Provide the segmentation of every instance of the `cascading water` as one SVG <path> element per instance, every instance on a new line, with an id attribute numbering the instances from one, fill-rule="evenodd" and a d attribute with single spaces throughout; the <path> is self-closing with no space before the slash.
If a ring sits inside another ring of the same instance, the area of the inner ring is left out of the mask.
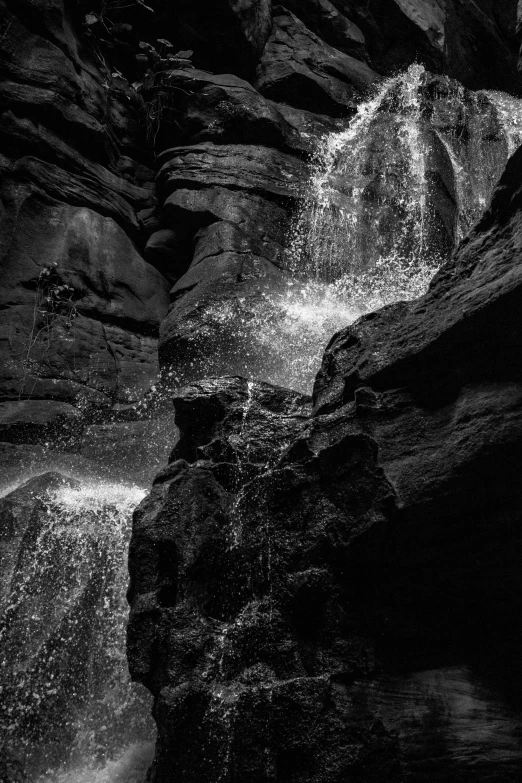
<path id="1" fill-rule="evenodd" d="M 294 228 L 294 236 L 289 256 L 289 268 L 296 276 L 335 283 L 341 279 L 349 294 L 349 285 L 360 287 L 350 297 L 355 300 L 362 294 L 361 279 L 370 268 L 384 266 L 411 269 L 412 274 L 419 274 L 419 268 L 430 263 L 427 232 L 428 214 L 427 147 L 421 128 L 422 110 L 420 89 L 425 71 L 421 66 L 412 66 L 407 72 L 383 83 L 374 98 L 360 106 L 357 114 L 346 130 L 326 137 L 316 154 L 310 194 Z M 441 260 L 437 256 L 430 264 L 430 272 Z"/>
<path id="2" fill-rule="evenodd" d="M 266 357 L 255 366 L 255 374 L 272 382 L 302 390 L 311 388 L 323 350 L 332 334 L 362 315 L 392 302 L 417 298 L 425 292 L 434 273 L 449 256 L 454 247 L 484 211 L 509 156 L 522 141 L 522 101 L 500 93 L 470 92 L 451 79 L 430 75 L 421 65 L 413 65 L 405 72 L 382 82 L 372 98 L 361 104 L 345 130 L 328 135 L 321 140 L 311 164 L 312 172 L 300 210 L 294 221 L 286 260 L 287 280 L 281 293 L 266 295 L 254 306 L 252 354 Z"/>
<path id="3" fill-rule="evenodd" d="M 130 685 L 125 652 L 125 638 L 128 609 L 125 598 L 127 585 L 127 552 L 132 511 L 146 493 L 140 488 L 118 484 L 83 484 L 71 482 L 35 497 L 31 519 L 26 530 L 4 602 L 0 628 L 2 655 L 0 674 L 2 747 L 12 750 L 25 768 L 28 780 L 40 783 L 125 782 L 142 781 L 152 753 L 152 731 L 149 701 L 141 687 Z"/>

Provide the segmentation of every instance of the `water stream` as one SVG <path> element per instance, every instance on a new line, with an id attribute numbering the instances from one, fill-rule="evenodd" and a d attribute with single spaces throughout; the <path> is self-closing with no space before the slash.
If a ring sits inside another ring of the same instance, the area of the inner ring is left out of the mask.
<path id="1" fill-rule="evenodd" d="M 153 735 L 149 699 L 143 687 L 130 684 L 125 652 L 125 639 L 127 616 L 127 554 L 132 510 L 146 493 L 141 488 L 112 483 L 80 484 L 74 481 L 46 491 L 39 487 L 37 496 L 28 500 L 33 506 L 17 555 L 17 562 L 4 597 L 0 622 L 0 643 L 2 650 L 0 673 L 0 727 L 3 747 L 11 748 L 31 781 L 38 783 L 79 783 L 84 780 L 108 782 L 141 780 L 151 759 Z"/>

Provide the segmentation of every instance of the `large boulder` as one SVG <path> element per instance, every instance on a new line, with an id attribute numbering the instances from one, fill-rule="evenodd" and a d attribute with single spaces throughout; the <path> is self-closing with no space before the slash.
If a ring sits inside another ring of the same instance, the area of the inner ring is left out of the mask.
<path id="1" fill-rule="evenodd" d="M 494 470 L 487 468 L 500 452 L 489 450 L 483 422 L 492 410 L 493 395 L 475 395 L 475 406 L 462 411 L 419 409 L 403 389 L 381 395 L 361 387 L 354 402 L 309 419 L 306 399 L 286 390 L 237 378 L 208 379 L 177 391 L 174 402 L 181 437 L 150 493 L 135 513 L 130 554 L 131 612 L 128 635 L 128 655 L 132 675 L 153 692 L 158 735 L 155 759 L 148 776 L 155 783 L 168 783 L 173 773 L 182 782 L 262 779 L 268 768 L 278 782 L 335 783 L 342 775 L 362 782 L 461 779 L 473 774 L 514 783 L 522 758 L 520 710 L 512 705 L 520 692 L 517 668 L 521 641 L 511 619 L 519 612 L 522 592 L 518 566 L 521 540 L 516 520 L 520 501 L 512 449 Z M 499 677 L 494 688 L 487 683 L 494 666 Z M 495 418 L 497 427 L 508 408 L 504 405 Z M 511 418 L 520 396 L 512 394 Z M 507 425 L 497 437 L 506 444 Z M 432 481 L 437 464 L 440 481 Z"/>
<path id="2" fill-rule="evenodd" d="M 315 389 L 315 412 L 342 430 L 356 422 L 375 437 L 380 449 L 380 461 L 397 492 L 402 516 L 393 536 L 400 577 L 395 600 L 399 609 L 395 617 L 397 635 L 419 633 L 427 646 L 437 643 L 485 649 L 495 646 L 490 636 L 518 642 L 519 630 L 513 627 L 513 618 L 520 610 L 522 587 L 517 561 L 521 545 L 519 530 L 520 486 L 516 478 L 522 466 L 522 378 L 518 358 L 522 347 L 519 314 L 522 292 L 520 244 L 520 174 L 522 154 L 519 150 L 510 160 L 486 214 L 462 244 L 452 260 L 439 271 L 425 296 L 411 303 L 398 303 L 364 318 L 336 335 L 327 349 Z"/>
<path id="3" fill-rule="evenodd" d="M 280 781 L 332 781 L 356 773 L 360 780 L 397 780 L 396 740 L 370 711 L 350 699 L 348 683 L 358 675 L 368 676 L 374 669 L 373 650 L 351 608 L 344 579 L 351 542 L 383 522 L 393 496 L 376 463 L 372 440 L 363 434 L 349 435 L 334 447 L 325 444 L 313 455 L 300 435 L 307 422 L 308 400 L 293 392 L 236 378 L 206 380 L 177 392 L 174 403 L 181 436 L 168 467 L 157 476 L 154 489 L 135 514 L 130 556 L 131 598 L 128 650 L 131 673 L 154 693 L 159 742 L 149 778 L 156 783 L 171 780 L 173 774 L 182 781 L 263 779 L 267 769 Z M 294 443 L 295 461 L 282 456 L 290 443 Z"/>
<path id="4" fill-rule="evenodd" d="M 347 117 L 353 114 L 358 102 L 378 76 L 369 66 L 357 59 L 334 48 L 325 42 L 282 6 L 276 6 L 274 10 L 274 23 L 273 30 L 257 69 L 254 85 L 261 93 L 271 99 L 302 109 L 338 117 Z"/>

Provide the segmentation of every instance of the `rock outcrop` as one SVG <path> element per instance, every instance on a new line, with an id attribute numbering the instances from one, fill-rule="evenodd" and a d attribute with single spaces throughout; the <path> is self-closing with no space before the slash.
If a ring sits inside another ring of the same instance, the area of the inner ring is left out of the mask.
<path id="1" fill-rule="evenodd" d="M 1 439 L 14 444 L 56 443 L 58 449 L 80 449 L 83 428 L 94 420 L 114 420 L 118 406 L 136 404 L 158 377 L 157 343 L 159 326 L 168 308 L 168 282 L 159 271 L 143 259 L 141 252 L 147 233 L 141 219 L 154 205 L 154 173 L 140 118 L 140 102 L 136 93 L 113 78 L 101 56 L 88 47 L 78 9 L 65 7 L 61 0 L 50 2 L 2 3 L 1 58 L 1 130 L 2 142 L 0 208 L 1 304 L 0 351 L 1 361 L 0 398 L 2 402 Z M 46 458 L 52 462 L 52 449 Z"/>
<path id="2" fill-rule="evenodd" d="M 491 207 L 460 247 L 453 259 L 437 273 L 427 294 L 417 302 L 396 304 L 365 318 L 335 336 L 327 350 L 314 392 L 315 415 L 333 423 L 358 421 L 379 443 L 380 462 L 398 494 L 402 519 L 395 532 L 394 547 L 406 578 L 399 590 L 398 603 L 415 613 L 415 621 L 398 619 L 399 626 L 423 628 L 432 646 L 436 640 L 479 647 L 498 644 L 498 637 L 519 638 L 511 622 L 520 609 L 521 587 L 516 558 L 521 545 L 517 524 L 520 502 L 518 475 L 522 453 L 520 349 L 520 211 L 519 178 L 522 160 L 520 151 L 512 157 L 494 195 Z"/>
<path id="3" fill-rule="evenodd" d="M 274 100 L 306 110 L 335 117 L 340 116 L 347 117 L 356 108 L 357 102 L 377 78 L 377 73 L 363 62 L 328 45 L 282 6 L 275 6 L 274 11 L 273 31 L 258 66 L 254 84 L 261 93 Z"/>
<path id="4" fill-rule="evenodd" d="M 156 758 L 150 774 L 151 781 L 250 780 L 254 779 L 330 781 L 355 774 L 361 780 L 397 780 L 396 739 L 370 711 L 350 700 L 349 683 L 375 670 L 373 643 L 366 637 L 346 581 L 351 576 L 350 550 L 361 539 L 381 536 L 393 503 L 393 493 L 376 461 L 375 441 L 355 429 L 333 445 L 324 431 L 324 443 L 313 453 L 304 430 L 308 421 L 308 399 L 276 387 L 231 378 L 203 381 L 180 391 L 174 400 L 181 437 L 167 468 L 158 475 L 152 493 L 136 511 L 130 557 L 132 609 L 128 635 L 128 654 L 133 676 L 147 685 L 155 695 L 154 711 L 159 731 Z"/>
<path id="5" fill-rule="evenodd" d="M 396 304 L 362 319 L 333 337 L 315 387 L 311 416 L 306 401 L 285 390 L 234 378 L 203 381 L 180 391 L 173 402 L 182 437 L 135 517 L 130 559 L 132 608 L 127 647 L 132 674 L 154 693 L 159 738 L 150 781 L 230 780 L 337 781 L 342 776 L 364 781 L 465 779 L 471 772 L 500 781 L 515 782 L 522 759 L 519 730 L 517 662 L 522 639 L 515 622 L 522 602 L 520 514 L 522 457 L 520 343 L 520 172 L 522 151 L 511 159 L 488 212 L 418 302 Z M 477 721 L 499 726 L 512 750 L 491 759 L 488 740 L 473 744 Z M 452 727 L 466 720 L 450 703 L 461 690 L 476 707 L 467 742 Z M 431 768 L 421 760 L 433 756 Z M 431 714 L 429 725 L 419 716 Z"/>
<path id="6" fill-rule="evenodd" d="M 403 68 L 413 61 L 423 62 L 428 69 L 435 72 L 443 72 L 472 89 L 487 88 L 519 93 L 520 87 L 514 56 L 517 48 L 515 3 L 510 0 L 491 1 L 453 0 L 394 0 L 370 0 L 362 3 L 357 0 L 332 0 L 334 6 L 359 26 L 365 37 L 369 56 L 374 67 L 381 73 Z M 494 63 L 480 53 L 495 50 Z"/>

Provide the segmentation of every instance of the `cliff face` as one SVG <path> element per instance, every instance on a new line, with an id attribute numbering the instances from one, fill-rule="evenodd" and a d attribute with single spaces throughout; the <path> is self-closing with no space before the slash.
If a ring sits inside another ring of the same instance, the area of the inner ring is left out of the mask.
<path id="1" fill-rule="evenodd" d="M 99 55 L 86 44 L 79 3 L 47 2 L 2 3 L 1 64 L 2 125 L 1 244 L 2 326 L 1 439 L 17 445 L 7 451 L 7 463 L 19 456 L 25 467 L 37 450 L 19 444 L 41 444 L 60 436 L 66 444 L 74 434 L 77 449 L 86 423 L 110 417 L 112 408 L 137 401 L 157 375 L 156 343 L 159 325 L 168 308 L 168 283 L 161 273 L 144 261 L 140 249 L 144 218 L 154 206 L 154 177 L 140 122 L 139 105 L 131 90 L 109 85 L 110 74 Z"/>
<path id="2" fill-rule="evenodd" d="M 333 783 L 338 781 L 467 780 L 469 756 L 485 780 L 517 782 L 520 762 L 519 726 L 501 697 L 481 696 L 487 720 L 499 719 L 512 752 L 509 765 L 488 768 L 490 746 L 485 741 L 478 766 L 453 711 L 444 724 L 442 693 L 450 680 L 469 698 L 475 682 L 468 670 L 410 681 L 402 670 L 437 670 L 453 662 L 480 670 L 494 657 L 515 655 L 519 639 L 511 627 L 521 599 L 518 569 L 520 347 L 518 272 L 520 152 L 511 159 L 490 209 L 420 301 L 385 308 L 337 334 L 327 350 L 312 401 L 294 392 L 237 377 L 194 382 L 204 374 L 255 375 L 273 360 L 272 345 L 252 354 L 253 309 L 266 308 L 281 289 L 290 223 L 309 181 L 309 161 L 319 135 L 342 127 L 377 80 L 417 61 L 470 87 L 519 91 L 514 1 L 294 0 L 272 6 L 270 0 L 189 1 L 86 5 L 80 0 L 0 0 L 1 185 L 2 365 L 0 421 L 1 455 L 15 478 L 42 465 L 106 472 L 147 480 L 175 439 L 169 406 L 148 391 L 161 370 L 164 389 L 190 382 L 174 399 L 180 440 L 136 516 L 131 551 L 131 614 L 128 649 L 131 672 L 154 693 L 158 743 L 150 781 L 279 781 Z M 455 184 L 447 174 L 448 157 L 440 145 L 432 176 L 439 182 L 437 207 L 448 245 L 455 233 Z M 432 112 L 443 130 L 446 104 L 433 78 Z M 406 700 L 427 719 L 408 725 Z M 418 759 L 437 757 L 431 772 Z M 459 124 L 464 145 L 470 118 Z M 17 536 L 22 539 L 27 521 L 22 513 Z"/>

